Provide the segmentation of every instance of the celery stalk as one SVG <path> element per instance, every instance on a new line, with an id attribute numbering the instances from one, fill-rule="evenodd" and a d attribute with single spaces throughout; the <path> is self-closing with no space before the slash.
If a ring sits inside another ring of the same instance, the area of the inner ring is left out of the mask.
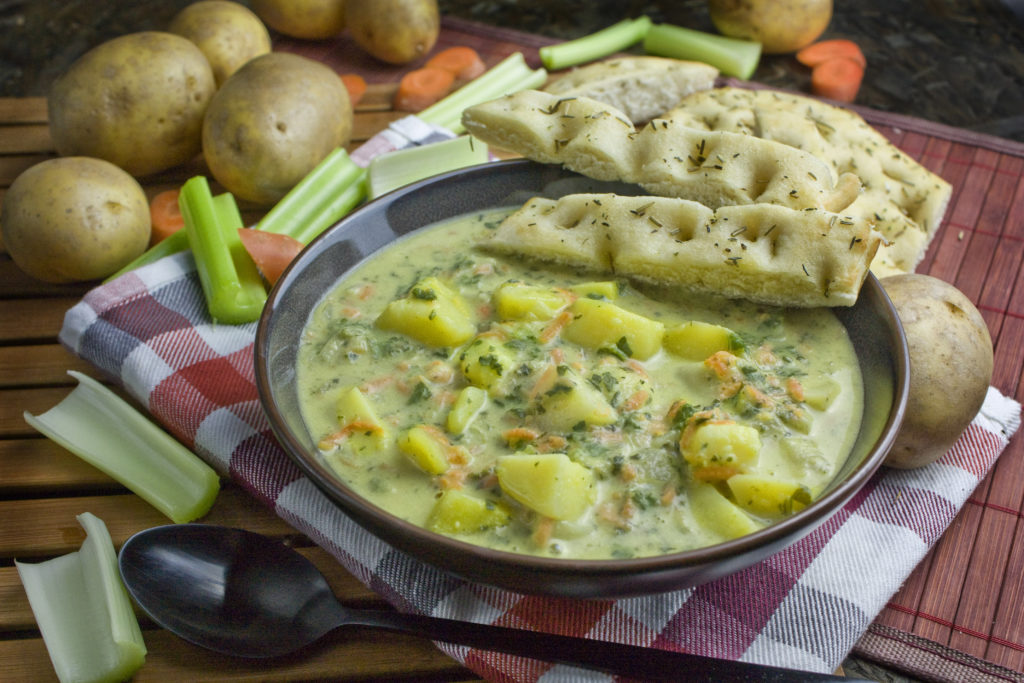
<path id="1" fill-rule="evenodd" d="M 761 53 L 761 43 L 736 39 L 685 28 L 669 24 L 656 24 L 649 29 L 644 40 L 644 50 L 650 54 L 678 59 L 700 61 L 718 68 L 723 74 L 747 80 L 752 76 L 757 67 Z"/>
<path id="2" fill-rule="evenodd" d="M 186 250 L 188 246 L 187 236 L 184 230 L 179 230 L 150 248 L 138 257 L 104 280 L 104 284 L 128 272 L 149 264 L 178 252 Z"/>
<path id="3" fill-rule="evenodd" d="M 542 68 L 534 70 L 527 65 L 522 53 L 517 52 L 509 56 L 480 76 L 455 91 L 438 102 L 419 113 L 418 117 L 425 122 L 440 126 L 458 134 L 465 131 L 461 121 L 462 112 L 468 107 L 521 90 L 540 87 L 547 79 L 547 71 Z"/>
<path id="4" fill-rule="evenodd" d="M 456 138 L 381 154 L 371 161 L 368 168 L 368 194 L 371 199 L 418 180 L 444 172 L 487 162 L 489 157 L 487 145 L 468 136 L 461 136 Z"/>
<path id="5" fill-rule="evenodd" d="M 644 39 L 652 24 L 651 20 L 645 15 L 635 19 L 626 19 L 591 34 L 565 42 L 541 47 L 539 53 L 542 63 L 548 70 L 552 71 L 603 58 L 623 50 Z"/>
<path id="6" fill-rule="evenodd" d="M 177 523 L 192 521 L 205 515 L 212 506 L 219 490 L 219 478 L 212 468 L 102 384 L 78 372 L 68 371 L 80 384 L 57 405 L 40 415 L 23 414 L 26 422 L 41 433 L 123 484 Z"/>
<path id="7" fill-rule="evenodd" d="M 102 683 L 128 680 L 145 662 L 146 649 L 130 598 L 118 572 L 115 548 L 107 527 L 98 517 L 86 512 L 76 518 L 87 534 L 79 551 L 35 564 L 14 562 L 56 673 L 61 683 Z"/>
<path id="8" fill-rule="evenodd" d="M 361 202 L 364 197 L 366 171 L 352 161 L 344 148 L 338 148 L 326 157 L 279 201 L 259 222 L 256 227 L 261 230 L 288 235 L 306 244 Z"/>
<path id="9" fill-rule="evenodd" d="M 179 203 L 184 220 L 188 241 L 194 257 L 209 311 L 215 321 L 231 324 L 254 322 L 260 317 L 267 295 L 260 273 L 242 244 L 237 232 L 244 225 L 233 197 L 229 192 L 213 197 L 205 176 L 194 176 L 183 185 L 179 197 Z"/>

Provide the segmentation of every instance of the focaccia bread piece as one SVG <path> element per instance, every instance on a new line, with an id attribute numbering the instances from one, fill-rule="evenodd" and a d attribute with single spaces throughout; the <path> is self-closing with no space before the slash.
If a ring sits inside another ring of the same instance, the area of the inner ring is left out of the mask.
<path id="1" fill-rule="evenodd" d="M 695 200 L 712 208 L 736 204 L 773 203 L 795 209 L 822 209 L 840 212 L 856 198 L 861 186 L 855 174 L 847 173 L 834 183 L 830 169 L 813 155 L 784 144 L 737 133 L 703 130 L 656 118 L 638 130 L 620 110 L 587 97 L 563 98 L 542 91 L 525 90 L 466 109 L 461 120 L 470 134 L 484 142 L 522 155 L 538 162 L 556 164 L 595 179 L 624 181 L 637 184 L 653 194 Z"/>
<path id="2" fill-rule="evenodd" d="M 700 295 L 716 295 L 787 307 L 853 306 L 882 237 L 864 220 L 817 209 L 797 210 L 773 204 L 732 205 L 713 210 L 697 202 L 675 198 L 605 194 L 572 194 L 559 199 L 533 198 L 504 220 L 480 246 L 498 252 L 684 289 Z"/>
<path id="3" fill-rule="evenodd" d="M 691 93 L 712 88 L 719 73 L 718 69 L 705 63 L 652 56 L 616 57 L 574 68 L 547 85 L 544 91 L 562 98 L 573 97 L 588 97 L 605 103 L 621 111 L 635 124 L 641 124 L 676 106 L 682 98 Z"/>
<path id="4" fill-rule="evenodd" d="M 665 114 L 664 118 L 688 127 L 712 131 L 729 131 L 774 141 L 806 151 L 826 162 L 834 178 L 851 171 L 858 175 L 865 189 L 843 212 L 871 219 L 890 245 L 879 252 L 871 269 L 879 276 L 912 271 L 923 257 L 942 220 L 952 193 L 950 184 L 901 151 L 857 113 L 808 97 L 770 90 L 755 90 L 727 87 L 703 91 L 686 96 L 677 109 Z"/>

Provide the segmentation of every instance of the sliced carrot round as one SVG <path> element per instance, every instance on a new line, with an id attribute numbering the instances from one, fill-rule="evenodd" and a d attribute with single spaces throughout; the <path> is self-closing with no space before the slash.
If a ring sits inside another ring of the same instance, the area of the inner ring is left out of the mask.
<path id="1" fill-rule="evenodd" d="M 340 74 L 340 77 L 348 92 L 349 98 L 352 106 L 355 107 L 357 103 L 361 100 L 367 89 L 367 84 L 365 80 L 361 75 L 352 73 Z"/>
<path id="2" fill-rule="evenodd" d="M 467 81 L 471 80 L 482 74 L 487 69 L 477 50 L 467 46 L 453 46 L 440 51 L 433 55 L 426 63 L 426 67 L 443 69 L 452 72 L 456 79 Z"/>
<path id="3" fill-rule="evenodd" d="M 150 246 L 155 245 L 172 234 L 184 227 L 184 219 L 181 213 L 178 201 L 179 189 L 172 189 L 160 192 L 153 197 L 150 202 L 151 234 Z"/>
<path id="4" fill-rule="evenodd" d="M 841 102 L 853 102 L 859 90 L 865 70 L 860 64 L 853 60 L 845 57 L 836 57 L 817 64 L 812 70 L 811 77 L 811 89 L 817 95 Z"/>
<path id="5" fill-rule="evenodd" d="M 260 272 L 270 285 L 274 285 L 287 267 L 304 246 L 303 243 L 287 235 L 249 228 L 240 228 L 238 232 L 244 247 L 252 258 Z"/>
<path id="6" fill-rule="evenodd" d="M 857 62 L 862 68 L 866 68 L 866 58 L 858 44 L 848 39 L 830 39 L 813 43 L 798 51 L 795 56 L 800 63 L 812 68 L 823 62 L 833 58 L 844 57 Z"/>
<path id="7" fill-rule="evenodd" d="M 419 112 L 440 100 L 450 91 L 454 83 L 455 77 L 451 72 L 433 67 L 425 67 L 407 72 L 400 81 L 394 99 L 394 109 L 402 111 Z"/>

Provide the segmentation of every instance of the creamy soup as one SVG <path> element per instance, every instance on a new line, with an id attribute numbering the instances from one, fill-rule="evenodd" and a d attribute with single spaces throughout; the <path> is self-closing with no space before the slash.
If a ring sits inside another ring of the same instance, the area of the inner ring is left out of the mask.
<path id="1" fill-rule="evenodd" d="M 844 328 L 829 309 L 789 310 L 733 301 L 706 300 L 656 287 L 615 281 L 491 254 L 475 246 L 509 211 L 464 217 L 420 230 L 387 247 L 346 275 L 318 305 L 304 330 L 297 366 L 303 416 L 322 456 L 339 478 L 375 504 L 408 521 L 475 544 L 518 553 L 589 559 L 625 558 L 669 553 L 710 545 L 753 532 L 806 506 L 828 485 L 847 456 L 861 423 L 863 388 L 855 353 Z"/>

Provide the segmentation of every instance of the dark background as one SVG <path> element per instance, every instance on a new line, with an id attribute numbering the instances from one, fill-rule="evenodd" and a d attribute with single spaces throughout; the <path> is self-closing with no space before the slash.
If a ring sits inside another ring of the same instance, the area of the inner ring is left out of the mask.
<path id="1" fill-rule="evenodd" d="M 1024 142 L 1024 0 L 836 0 L 833 18 L 825 37 L 853 37 L 862 47 L 870 63 L 856 103 L 878 109 L 907 114 Z M 0 0 L 0 96 L 44 95 L 51 80 L 84 51 L 110 37 L 137 30 L 165 28 L 171 17 L 190 0 Z M 622 18 L 645 14 L 655 21 L 714 31 L 703 0 L 439 0 L 441 13 L 564 39 L 591 33 Z M 810 73 L 790 56 L 765 56 L 753 80 L 778 87 L 807 90 Z"/>

